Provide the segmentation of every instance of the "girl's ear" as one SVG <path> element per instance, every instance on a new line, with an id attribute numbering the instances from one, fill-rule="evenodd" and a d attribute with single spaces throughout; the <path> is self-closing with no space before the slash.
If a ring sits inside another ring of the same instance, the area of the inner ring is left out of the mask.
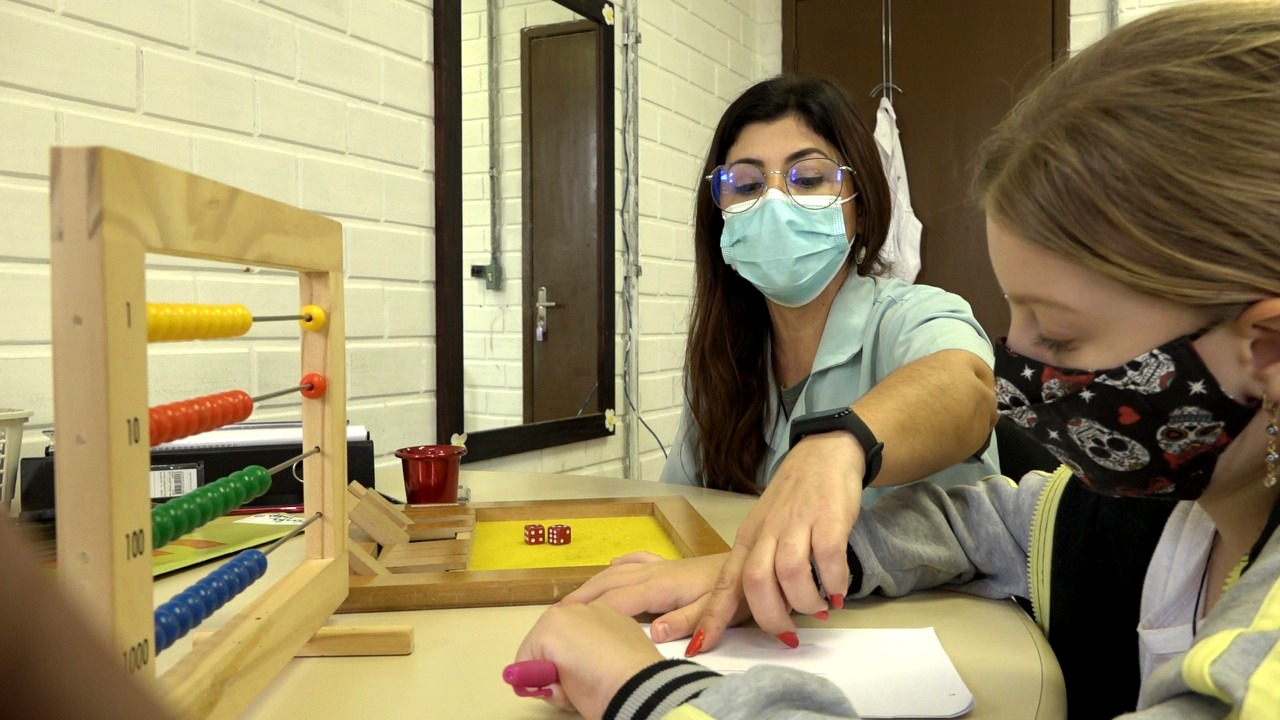
<path id="1" fill-rule="evenodd" d="M 1235 325 L 1248 342 L 1246 351 L 1249 367 L 1254 379 L 1260 383 L 1269 398 L 1280 399 L 1280 298 L 1271 298 L 1253 303 L 1241 313 L 1235 321 Z"/>

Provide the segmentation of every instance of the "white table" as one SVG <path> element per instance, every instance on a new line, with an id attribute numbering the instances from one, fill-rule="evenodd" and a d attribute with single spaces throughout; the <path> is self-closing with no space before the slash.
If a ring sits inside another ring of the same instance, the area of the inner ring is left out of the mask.
<path id="1" fill-rule="evenodd" d="M 334 615 L 331 625 L 411 625 L 415 631 L 416 649 L 412 655 L 396 657 L 298 658 L 290 662 L 243 716 L 256 720 L 363 718 L 387 720 L 542 718 L 562 720 L 568 716 L 538 701 L 516 697 L 500 678 L 501 669 L 513 659 L 518 644 L 545 606 L 525 606 Z M 826 627 L 933 627 L 975 698 L 972 720 L 1062 720 L 1065 716 L 1065 692 L 1060 669 L 1042 633 L 1013 601 L 991 601 L 946 591 L 932 591 L 894 600 L 872 599 L 851 602 L 843 611 L 833 611 Z M 471 489 L 474 502 L 517 500 L 683 495 L 729 543 L 754 499 L 742 495 L 640 481 L 566 475 L 463 471 L 461 483 Z M 163 602 L 213 568 L 207 566 L 164 578 L 156 583 L 156 604 Z M 265 583 L 273 582 L 301 558 L 301 540 L 294 540 L 274 553 Z M 161 655 L 158 662 L 161 672 L 190 648 L 189 636 Z M 202 630 L 216 628 L 244 602 L 242 596 L 201 625 Z M 797 625 L 818 626 L 812 618 L 800 617 Z"/>

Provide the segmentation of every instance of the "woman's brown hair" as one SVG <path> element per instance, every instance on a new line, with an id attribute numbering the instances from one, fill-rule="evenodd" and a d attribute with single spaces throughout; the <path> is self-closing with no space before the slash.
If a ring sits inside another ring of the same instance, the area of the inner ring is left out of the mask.
<path id="1" fill-rule="evenodd" d="M 697 439 L 698 471 L 706 487 L 754 493 L 759 491 L 756 472 L 768 453 L 766 416 L 772 389 L 769 384 L 771 322 L 762 293 L 726 265 L 719 250 L 723 221 L 706 182 L 701 182 L 696 196 L 695 237 L 696 288 L 691 315 L 686 366 L 686 394 Z M 755 84 L 729 105 L 715 130 L 702 175 L 707 177 L 724 159 L 745 126 L 795 116 L 834 147 L 841 156 L 834 159 L 855 169 L 857 228 L 849 261 L 860 276 L 881 270 L 880 251 L 885 241 L 890 215 L 890 194 L 873 137 L 856 112 L 848 95 L 831 81 L 815 77 L 784 75 Z"/>
<path id="2" fill-rule="evenodd" d="M 1280 296 L 1280 2 L 1217 0 L 1175 6 L 1121 27 L 1066 62 L 1016 106 L 981 149 L 975 188 L 987 214 L 1025 241 L 1059 253 L 1142 293 L 1226 314 L 1265 297 Z"/>

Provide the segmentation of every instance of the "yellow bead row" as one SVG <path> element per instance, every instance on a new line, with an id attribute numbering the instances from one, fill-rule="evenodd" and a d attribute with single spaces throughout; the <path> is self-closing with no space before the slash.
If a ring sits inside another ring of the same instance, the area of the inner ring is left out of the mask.
<path id="1" fill-rule="evenodd" d="M 165 304 L 147 303 L 148 342 L 157 342 L 223 338 L 243 335 L 249 330 L 253 322 L 253 317 L 249 309 L 242 305 Z"/>

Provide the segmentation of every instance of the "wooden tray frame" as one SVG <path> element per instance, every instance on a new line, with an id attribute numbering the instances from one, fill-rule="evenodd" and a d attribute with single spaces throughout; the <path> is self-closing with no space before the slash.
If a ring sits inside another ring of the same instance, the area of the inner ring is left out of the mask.
<path id="1" fill-rule="evenodd" d="M 325 375 L 329 388 L 321 400 L 302 400 L 303 444 L 323 451 L 304 460 L 306 515 L 322 512 L 324 517 L 306 529 L 306 558 L 281 580 L 262 590 L 248 606 L 156 680 L 161 695 L 181 718 L 234 718 L 316 632 L 347 595 L 346 444 L 342 226 L 334 220 L 110 148 L 53 148 L 51 174 L 52 234 L 51 253 L 56 485 L 59 581 L 63 589 L 100 632 L 132 674 L 155 679 L 150 502 L 146 478 L 149 471 L 145 255 L 151 253 L 298 271 L 300 305 L 315 304 L 329 311 L 323 331 L 301 332 L 301 371 Z"/>
<path id="2" fill-rule="evenodd" d="M 544 604 L 555 603 L 606 566 L 583 566 L 579 567 L 483 571 L 463 570 L 443 572 L 351 576 L 349 594 L 338 612 L 360 612 Z M 476 513 L 476 522 L 522 520 L 538 517 L 572 518 L 577 517 L 616 517 L 653 515 L 685 558 L 727 552 L 730 547 L 684 497 L 673 496 L 475 503 L 469 505 Z M 409 505 L 403 511 L 413 519 L 417 506 Z"/>

